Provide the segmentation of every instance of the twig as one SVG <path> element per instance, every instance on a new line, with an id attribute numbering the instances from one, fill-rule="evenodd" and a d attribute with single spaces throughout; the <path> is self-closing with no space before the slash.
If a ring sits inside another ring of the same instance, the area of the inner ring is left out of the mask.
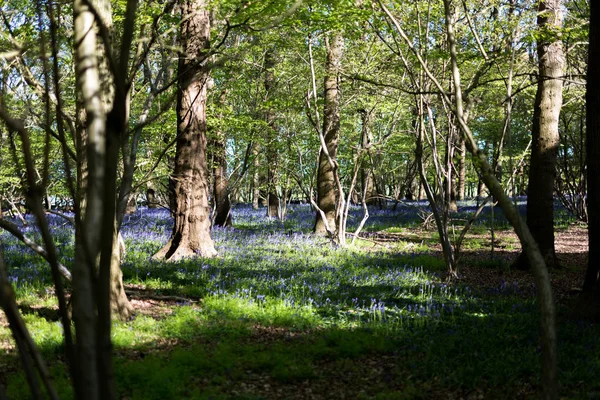
<path id="1" fill-rule="evenodd" d="M 0 254 L 0 305 L 4 312 L 8 321 L 15 340 L 19 348 L 19 352 L 25 368 L 27 377 L 31 384 L 32 398 L 42 398 L 39 389 L 37 381 L 38 376 L 33 368 L 35 367 L 49 395 L 52 400 L 58 400 L 59 398 L 52 383 L 51 376 L 35 343 L 32 338 L 18 309 L 13 288 L 9 282 L 3 259 Z M 0 398 L 5 397 L 4 393 L 0 393 Z M 69 326 L 63 328 L 69 330 Z M 33 360 L 34 365 L 30 364 Z"/>
<path id="2" fill-rule="evenodd" d="M 60 212 L 48 209 L 48 210 L 45 211 L 50 214 L 56 215 L 64 219 L 70 223 L 71 225 L 75 226 L 75 221 L 73 217 L 69 217 L 68 215 L 61 213 Z"/>
<path id="3" fill-rule="evenodd" d="M 26 237 L 19 229 L 16 225 L 5 219 L 0 219 L 0 228 L 1 228 L 7 231 L 31 249 L 37 254 L 41 256 L 49 262 L 49 256 L 45 248 L 39 245 L 32 240 Z M 69 282 L 73 279 L 70 271 L 66 267 L 60 263 L 57 263 L 60 274 Z"/>

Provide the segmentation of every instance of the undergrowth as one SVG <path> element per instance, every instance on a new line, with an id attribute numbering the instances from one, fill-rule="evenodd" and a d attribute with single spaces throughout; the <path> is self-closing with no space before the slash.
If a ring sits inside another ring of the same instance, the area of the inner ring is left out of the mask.
<path id="1" fill-rule="evenodd" d="M 356 247 L 337 249 L 325 239 L 309 235 L 312 214 L 307 206 L 292 206 L 285 223 L 264 219 L 262 212 L 243 206 L 233 210 L 235 228 L 212 230 L 219 256 L 213 259 L 195 259 L 174 263 L 157 263 L 149 258 L 167 241 L 172 221 L 167 212 L 142 210 L 128 217 L 122 230 L 128 250 L 122 267 L 126 285 L 161 296 L 175 295 L 183 300 L 164 304 L 160 310 L 145 316 L 142 312 L 129 322 L 115 322 L 113 327 L 117 388 L 122 399 L 226 398 L 286 398 L 286 393 L 301 393 L 311 387 L 327 391 L 332 384 L 339 395 L 325 393 L 324 397 L 387 398 L 446 398 L 448 394 L 481 393 L 490 398 L 535 397 L 539 366 L 539 344 L 537 306 L 515 282 L 485 291 L 443 281 L 443 261 L 427 252 L 426 243 L 416 249 L 404 243 L 375 247 L 368 241 L 359 241 Z M 73 398 L 63 358 L 62 325 L 57 321 L 56 302 L 51 291 L 49 269 L 41 260 L 3 232 L 1 238 L 5 260 L 30 332 L 50 365 L 56 387 L 64 398 Z M 600 396 L 600 354 L 596 338 L 600 332 L 594 324 L 562 318 L 559 329 L 561 394 L 568 398 L 591 398 Z M 28 398 L 25 377 L 12 366 L 18 363 L 7 327 L 0 328 L 0 371 L 7 371 L 0 379 L 12 399 Z M 397 210 L 374 211 L 367 229 L 398 233 L 416 224 L 412 209 L 400 206 Z M 70 226 L 53 219 L 53 229 L 62 244 L 62 263 L 72 264 L 72 232 Z M 479 239 L 465 243 L 465 249 L 478 250 L 486 244 Z M 501 264 L 480 264 L 481 268 L 502 268 Z M 26 233 L 35 239 L 37 230 L 28 226 Z M 360 221 L 360 210 L 356 208 L 354 220 Z M 485 226 L 485 219 L 475 229 Z"/>

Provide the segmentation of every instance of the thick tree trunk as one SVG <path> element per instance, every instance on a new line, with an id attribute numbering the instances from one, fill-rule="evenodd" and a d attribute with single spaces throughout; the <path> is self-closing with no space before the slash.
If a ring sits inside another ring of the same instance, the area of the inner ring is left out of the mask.
<path id="1" fill-rule="evenodd" d="M 323 120 L 323 134 L 328 153 L 332 160 L 336 161 L 339 140 L 340 120 L 340 107 L 339 76 L 343 51 L 344 39 L 340 32 L 332 35 L 327 47 L 326 71 L 324 81 L 325 94 Z M 317 178 L 317 205 L 325 214 L 326 222 L 322 220 L 321 213 L 317 211 L 314 229 L 315 233 L 321 235 L 327 234 L 327 225 L 332 233 L 337 230 L 336 214 L 342 210 L 337 210 L 338 196 L 337 187 L 332 166 L 322 148 L 319 154 Z"/>
<path id="2" fill-rule="evenodd" d="M 565 61 L 561 38 L 547 39 L 548 35 L 554 36 L 554 32 L 562 27 L 563 13 L 560 0 L 544 0 L 539 2 L 538 11 L 538 27 L 541 35 L 537 47 L 539 62 L 539 77 L 534 107 L 532 131 L 532 148 L 529 175 L 529 184 L 527 206 L 527 223 L 549 268 L 557 266 L 558 262 L 555 251 L 554 240 L 554 184 L 556 173 L 556 160 L 559 141 L 559 133 L 558 129 L 560 112 L 562 105 L 562 90 L 563 84 L 560 78 L 563 74 Z M 526 269 L 530 267 L 526 256 L 523 252 L 515 264 L 519 268 Z"/>
<path id="3" fill-rule="evenodd" d="M 600 4 L 596 1 L 590 1 L 590 22 L 586 102 L 586 148 L 588 163 L 587 169 L 588 187 L 588 197 L 587 201 L 588 213 L 589 254 L 588 265 L 583 288 L 585 295 L 595 294 L 595 301 L 594 306 L 598 315 L 600 315 L 598 310 L 600 299 L 600 283 L 599 279 L 600 267 L 600 116 L 599 112 L 600 108 Z"/>
<path id="4" fill-rule="evenodd" d="M 173 176 L 174 188 L 174 225 L 171 238 L 165 247 L 155 254 L 153 258 L 173 261 L 195 256 L 212 257 L 217 254 L 210 233 L 210 209 L 208 201 L 208 176 L 206 158 L 206 105 L 208 72 L 203 66 L 209 46 L 210 30 L 209 14 L 204 0 L 185 0 L 181 2 L 182 20 L 180 32 L 182 52 L 179 57 L 179 88 L 177 106 L 177 135 L 175 165 Z"/>
<path id="5" fill-rule="evenodd" d="M 77 135 L 78 165 L 77 189 L 80 212 L 76 217 L 76 227 L 75 260 L 72 271 L 73 281 L 73 320 L 75 324 L 77 375 L 74 380 L 76 398 L 99 399 L 102 383 L 99 378 L 100 354 L 97 335 L 102 331 L 97 316 L 97 291 L 96 282 L 102 239 L 101 230 L 104 207 L 104 193 L 106 144 L 107 92 L 101 89 L 101 70 L 105 76 L 108 71 L 100 65 L 94 15 L 85 2 L 77 0 L 74 4 L 74 17 L 76 72 L 77 87 L 82 89 L 78 96 Z M 93 5 L 101 13 L 110 3 L 99 4 L 95 1 Z"/>
<path id="6" fill-rule="evenodd" d="M 157 208 L 158 204 L 155 187 L 152 181 L 149 181 L 147 185 L 146 193 L 147 205 L 149 209 Z"/>
<path id="7" fill-rule="evenodd" d="M 96 186 L 99 178 L 88 176 L 90 158 L 99 156 L 89 151 L 89 140 L 90 118 L 83 106 L 84 98 L 77 102 L 79 107 L 77 129 L 78 133 L 77 150 L 77 188 L 80 204 L 79 208 L 85 214 L 89 201 L 88 183 L 90 179 L 96 180 Z M 110 110 L 113 106 L 114 88 L 114 82 L 110 73 L 107 59 L 104 55 L 105 47 L 94 38 L 95 44 L 90 46 L 95 46 L 94 56 L 97 56 L 97 67 L 100 78 L 100 92 L 98 108 L 102 112 L 102 116 L 93 116 L 94 120 L 98 118 L 107 118 Z M 133 313 L 133 306 L 128 302 L 122 281 L 122 274 L 120 270 L 120 258 L 111 258 L 115 265 L 111 265 L 111 270 L 116 275 L 110 279 L 110 288 L 111 304 L 122 303 L 120 307 L 112 309 L 113 318 L 123 320 L 129 319 Z M 112 11 L 110 2 L 94 1 L 93 5 L 103 20 L 103 24 L 108 28 L 112 27 Z M 76 236 L 83 240 L 79 232 L 85 228 L 80 224 L 76 224 Z M 99 221 L 90 223 L 99 231 Z M 112 241 L 117 242 L 117 231 Z M 90 35 L 86 35 L 86 40 L 90 40 Z M 98 168 L 105 168 L 101 164 Z M 98 239 L 90 239 L 95 240 L 99 243 Z"/>

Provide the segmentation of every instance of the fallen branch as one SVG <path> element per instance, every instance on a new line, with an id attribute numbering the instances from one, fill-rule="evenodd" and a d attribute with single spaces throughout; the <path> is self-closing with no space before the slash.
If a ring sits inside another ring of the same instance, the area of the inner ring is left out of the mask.
<path id="1" fill-rule="evenodd" d="M 358 237 L 358 239 L 359 239 L 371 242 L 375 244 L 379 245 L 383 247 L 387 247 L 385 244 L 385 242 L 381 242 L 371 239 L 367 238 L 363 236 L 356 236 L 354 232 L 347 232 L 346 235 L 351 236 L 355 237 L 354 238 Z"/>
<path id="2" fill-rule="evenodd" d="M 143 293 L 142 291 L 134 290 L 125 290 L 125 293 L 129 296 L 140 297 L 160 301 L 175 301 L 191 303 L 198 303 L 200 300 L 195 300 L 183 297 L 178 296 L 166 295 L 160 295 Z"/>

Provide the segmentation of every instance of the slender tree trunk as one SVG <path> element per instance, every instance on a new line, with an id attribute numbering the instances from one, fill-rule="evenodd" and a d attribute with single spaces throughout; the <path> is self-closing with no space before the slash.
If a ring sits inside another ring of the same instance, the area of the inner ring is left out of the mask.
<path id="1" fill-rule="evenodd" d="M 458 200 L 465 200 L 466 176 L 466 148 L 464 139 L 459 135 L 458 142 L 458 171 L 457 195 L 456 198 Z"/>
<path id="2" fill-rule="evenodd" d="M 589 253 L 588 265 L 583 288 L 585 296 L 594 293 L 596 301 L 594 305 L 598 311 L 600 301 L 600 282 L 599 278 L 600 268 L 600 112 L 600 4 L 596 1 L 590 1 L 590 21 L 586 102 L 586 129 L 587 135 L 586 147 L 588 163 L 587 169 L 588 191 L 588 197 L 587 201 L 588 215 Z M 600 310 L 595 313 L 600 314 Z"/>
<path id="3" fill-rule="evenodd" d="M 477 197 L 478 203 L 479 205 L 479 201 L 484 199 L 487 195 L 488 191 L 487 189 L 484 181 L 480 175 L 478 175 L 477 193 Z M 483 150 L 483 152 L 488 155 L 490 146 L 488 142 L 485 142 Z"/>
<path id="4" fill-rule="evenodd" d="M 279 160 L 277 147 L 278 139 L 278 128 L 276 120 L 276 116 L 273 109 L 269 108 L 264 116 L 269 127 L 267 131 L 267 144 L 266 148 L 267 162 L 267 217 L 272 218 L 280 218 L 280 199 L 277 191 L 279 174 L 278 171 L 278 164 Z M 265 101 L 273 96 L 275 77 L 274 73 L 275 59 L 274 49 L 270 48 L 266 53 L 264 62 L 265 74 L 264 80 L 265 94 Z"/>
<path id="5" fill-rule="evenodd" d="M 259 208 L 260 200 L 260 145 L 255 142 L 252 149 L 253 157 L 253 163 L 252 186 L 252 208 L 256 210 Z"/>
<path id="6" fill-rule="evenodd" d="M 417 99 L 418 120 L 416 154 L 418 164 L 420 180 L 433 214 L 442 247 L 444 259 L 448 272 L 448 278 L 456 278 L 458 273 L 457 268 L 455 254 L 448 235 L 447 212 L 447 204 L 444 203 L 450 198 L 447 194 L 443 199 L 437 199 L 427 179 L 425 167 L 423 161 L 423 146 L 426 129 L 425 124 L 425 105 L 423 95 L 419 95 Z M 431 117 L 429 121 L 433 124 Z M 424 80 L 421 76 L 420 81 Z M 437 134 L 433 131 L 433 135 Z"/>
<path id="7" fill-rule="evenodd" d="M 280 218 L 280 199 L 277 191 L 278 183 L 278 171 L 273 167 L 271 165 L 267 172 L 268 189 L 267 194 L 267 217 L 272 218 Z M 274 152 L 270 154 L 269 160 L 275 160 L 277 157 Z"/>
<path id="8" fill-rule="evenodd" d="M 368 110 L 361 110 L 362 118 L 362 130 L 361 132 L 362 148 L 366 150 L 367 155 L 363 160 L 361 168 L 361 181 L 362 191 L 365 195 L 365 201 L 367 205 L 374 205 L 377 201 L 377 193 L 375 189 L 374 175 L 372 169 L 372 158 L 373 154 L 370 150 L 370 146 L 373 141 L 373 135 L 370 128 L 371 120 L 371 112 Z"/>
<path id="9" fill-rule="evenodd" d="M 228 184 L 226 150 L 224 134 L 220 128 L 216 133 L 216 137 L 212 140 L 213 172 L 213 196 L 216 210 L 214 220 L 214 225 L 225 227 L 232 226 L 231 207 Z M 222 106 L 225 102 L 226 91 L 223 90 L 219 99 L 219 102 Z M 220 119 L 223 118 L 221 114 Z"/>
<path id="10" fill-rule="evenodd" d="M 340 33 L 334 33 L 327 44 L 327 56 L 325 78 L 324 77 L 325 97 L 323 120 L 323 134 L 328 153 L 332 160 L 336 161 L 339 140 L 340 120 L 340 107 L 339 76 L 343 52 L 344 38 Z M 337 229 L 337 213 L 342 211 L 337 209 L 338 200 L 337 185 L 335 180 L 333 168 L 322 148 L 319 154 L 317 177 L 317 204 L 326 216 L 326 223 L 322 220 L 321 213 L 317 212 L 314 229 L 315 234 L 327 235 L 326 225 L 334 233 Z"/>
<path id="11" fill-rule="evenodd" d="M 210 30 L 209 13 L 204 0 L 183 0 L 181 4 L 182 20 L 180 33 L 182 52 L 179 57 L 179 88 L 177 106 L 177 135 L 175 165 L 173 176 L 174 186 L 174 225 L 171 238 L 165 247 L 155 254 L 153 258 L 174 261 L 193 256 L 212 257 L 217 254 L 210 233 L 210 209 L 208 201 L 208 177 L 206 157 L 206 105 L 208 73 L 203 64 L 206 60 L 206 53 L 209 47 Z"/>
<path id="12" fill-rule="evenodd" d="M 455 105 L 455 114 L 468 150 L 473 155 L 474 163 L 490 192 L 498 202 L 506 217 L 513 227 L 532 266 L 537 288 L 537 297 L 540 311 L 541 345 L 541 376 L 540 380 L 541 398 L 551 400 L 558 398 L 556 317 L 549 274 L 542 255 L 533 236 L 513 205 L 495 176 L 493 171 L 484 153 L 480 151 L 471 131 L 466 122 L 457 52 L 456 39 L 454 31 L 455 15 L 452 9 L 451 0 L 444 0 L 447 34 L 452 64 L 452 72 L 454 83 Z M 437 84 L 439 90 L 442 86 Z"/>
<path id="13" fill-rule="evenodd" d="M 547 39 L 548 35 L 554 38 L 554 32 L 562 27 L 563 13 L 561 6 L 561 0 L 541 0 L 538 7 L 538 26 L 541 36 L 538 42 L 537 47 L 539 62 L 539 77 L 534 107 L 532 131 L 532 148 L 529 175 L 529 184 L 527 206 L 527 223 L 549 268 L 557 266 L 558 262 L 555 251 L 554 240 L 554 184 L 556 173 L 556 160 L 559 141 L 558 125 L 560 112 L 562 105 L 562 90 L 563 84 L 560 78 L 563 74 L 565 61 L 561 38 Z M 520 268 L 526 269 L 530 267 L 526 255 L 522 253 L 515 265 Z"/>
<path id="14" fill-rule="evenodd" d="M 213 167 L 214 179 L 214 197 L 216 209 L 216 212 L 214 220 L 214 225 L 217 226 L 227 227 L 232 226 L 231 205 L 228 189 L 227 163 L 225 153 L 225 146 L 223 141 L 217 140 L 215 151 L 216 152 L 214 161 L 215 163 Z"/>
<path id="15" fill-rule="evenodd" d="M 457 134 L 456 129 L 456 125 L 451 115 L 448 115 L 448 131 L 445 146 L 446 144 L 445 155 L 445 167 L 446 173 L 444 179 L 445 197 L 445 201 L 450 212 L 457 212 L 457 205 L 456 200 L 457 194 L 456 185 L 454 177 L 454 156 L 455 142 Z"/>

